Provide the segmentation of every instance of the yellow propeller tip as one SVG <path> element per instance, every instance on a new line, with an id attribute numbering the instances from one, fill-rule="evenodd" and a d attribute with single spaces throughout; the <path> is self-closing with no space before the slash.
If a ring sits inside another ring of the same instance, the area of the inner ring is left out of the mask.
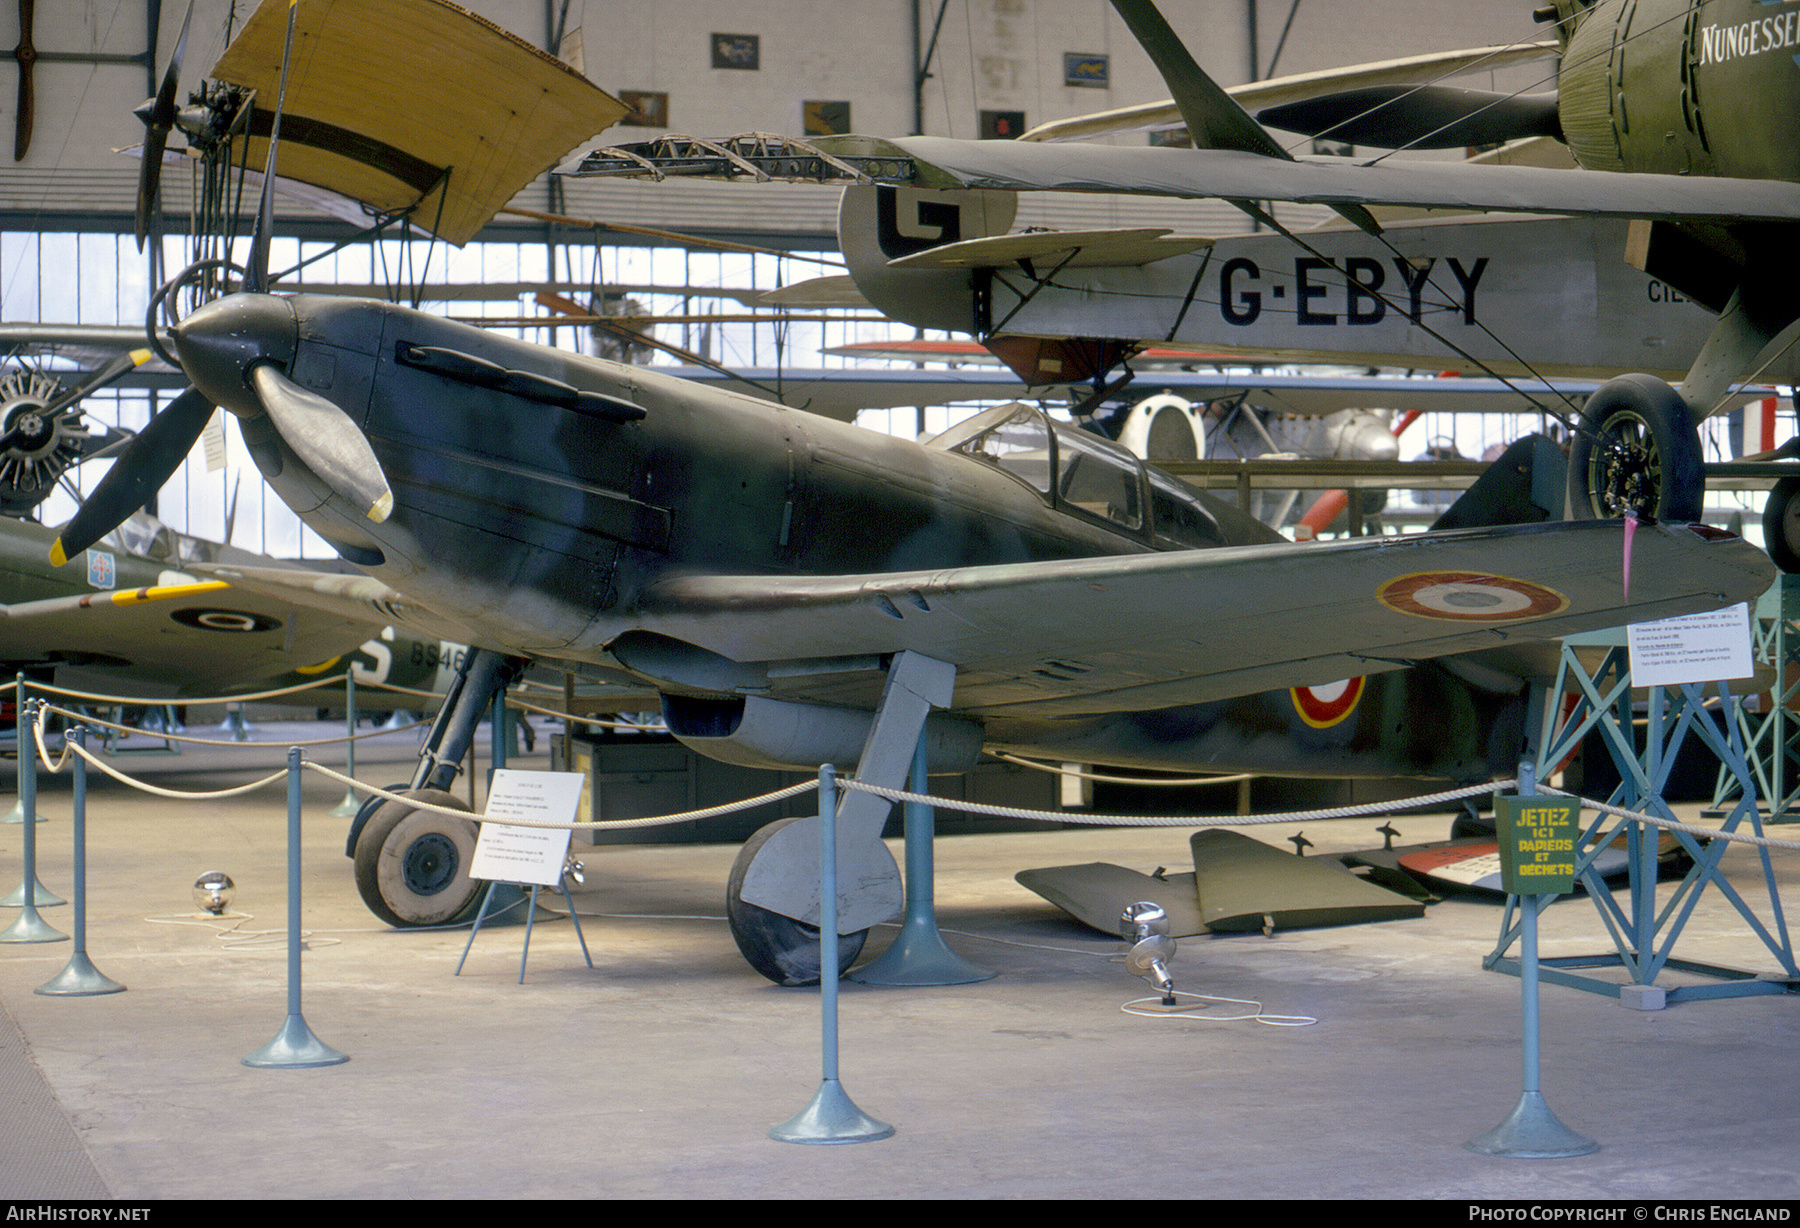
<path id="1" fill-rule="evenodd" d="M 368 511 L 367 518 L 375 523 L 381 523 L 388 519 L 393 509 L 394 501 L 392 492 L 385 492 L 375 502 Z"/>
<path id="2" fill-rule="evenodd" d="M 57 538 L 52 544 L 49 556 L 53 566 L 58 567 L 65 565 L 68 561 L 61 539 Z"/>

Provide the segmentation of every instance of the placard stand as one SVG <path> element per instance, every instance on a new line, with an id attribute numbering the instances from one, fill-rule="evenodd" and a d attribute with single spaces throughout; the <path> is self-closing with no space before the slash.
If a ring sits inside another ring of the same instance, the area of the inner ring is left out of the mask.
<path id="1" fill-rule="evenodd" d="M 1800 574 L 1783 574 L 1754 606 L 1755 659 L 1774 669 L 1774 680 L 1760 713 L 1739 705 L 1737 723 L 1761 797 L 1767 802 L 1767 821 L 1773 824 L 1800 822 L 1800 704 L 1800 618 Z M 1711 807 L 1701 813 L 1707 817 L 1725 817 L 1744 794 L 1740 780 L 1721 765 Z"/>
<path id="2" fill-rule="evenodd" d="M 497 888 L 503 885 L 500 880 L 489 882 L 465 947 L 454 974 L 459 976 L 475 939 L 487 915 Z M 540 888 L 540 884 L 530 884 L 530 889 L 518 983 L 523 984 Z M 588 968 L 592 969 L 593 965 L 576 910 L 566 884 L 559 884 L 558 889 L 564 898 Z M 521 888 L 527 884 L 503 884 Z"/>
<path id="3" fill-rule="evenodd" d="M 486 918 L 499 885 L 531 886 L 518 980 L 523 984 L 540 888 L 547 885 L 562 893 L 589 969 L 593 964 L 566 881 L 565 868 L 572 829 L 562 825 L 574 821 L 584 778 L 579 773 L 528 771 L 500 768 L 493 771 L 485 813 L 470 871 L 472 877 L 489 881 L 455 975 L 460 975 L 474 941 Z M 551 826 L 519 826 L 507 820 L 518 820 Z"/>

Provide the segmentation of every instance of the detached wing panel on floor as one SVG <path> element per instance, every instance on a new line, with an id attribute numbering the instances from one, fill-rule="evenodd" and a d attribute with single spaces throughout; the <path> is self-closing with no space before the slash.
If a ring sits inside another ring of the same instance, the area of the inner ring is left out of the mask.
<path id="1" fill-rule="evenodd" d="M 1775 574 L 1764 553 L 1734 537 L 1687 527 L 1648 526 L 1635 535 L 1630 600 L 1622 592 L 1623 530 L 1618 522 L 1546 524 L 1311 545 L 1276 545 L 866 576 L 780 578 L 694 575 L 667 579 L 644 593 L 639 612 L 645 629 L 741 663 L 765 663 L 737 672 L 743 689 L 816 702 L 870 703 L 880 655 L 908 648 L 958 665 L 955 708 L 979 713 L 1048 715 L 1156 709 L 1400 668 L 1419 660 L 1723 607 L 1763 593 Z"/>

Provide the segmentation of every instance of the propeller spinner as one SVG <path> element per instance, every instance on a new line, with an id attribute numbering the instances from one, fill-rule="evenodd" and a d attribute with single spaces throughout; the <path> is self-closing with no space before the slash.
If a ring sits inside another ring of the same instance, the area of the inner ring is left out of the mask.
<path id="1" fill-rule="evenodd" d="M 333 492 L 376 524 L 388 519 L 394 499 L 378 459 L 360 429 L 339 406 L 291 381 L 282 367 L 293 356 L 297 327 L 290 301 L 271 295 L 239 294 L 204 305 L 173 328 L 176 352 L 193 385 L 159 414 L 132 440 L 53 545 L 50 558 L 57 567 L 93 544 L 146 502 L 173 474 L 199 438 L 216 406 L 249 421 L 266 415 L 284 445 Z"/>

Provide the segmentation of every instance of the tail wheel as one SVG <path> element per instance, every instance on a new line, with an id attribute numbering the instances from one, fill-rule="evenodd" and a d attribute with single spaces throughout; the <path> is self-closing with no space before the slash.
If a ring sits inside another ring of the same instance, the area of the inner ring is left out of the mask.
<path id="1" fill-rule="evenodd" d="M 370 816 L 357 841 L 354 858 L 356 884 L 366 906 L 385 923 L 402 928 L 452 924 L 472 918 L 482 885 L 468 875 L 478 834 L 475 823 L 384 799 Z M 409 799 L 463 811 L 469 808 L 445 791 L 425 789 L 407 791 Z"/>
<path id="2" fill-rule="evenodd" d="M 750 866 L 769 839 L 780 829 L 799 820 L 789 819 L 769 824 L 752 834 L 741 849 L 730 874 L 727 895 L 727 915 L 732 933 L 741 953 L 757 972 L 779 985 L 798 986 L 819 984 L 822 971 L 822 946 L 820 929 L 742 900 L 741 891 Z M 847 972 L 861 952 L 868 930 L 839 936 L 839 973 Z"/>
<path id="3" fill-rule="evenodd" d="M 1696 521 L 1701 518 L 1704 493 L 1704 465 L 1697 431 L 1688 406 L 1670 385 L 1645 374 L 1628 374 L 1604 383 L 1587 401 L 1571 447 L 1568 484 L 1573 517 L 1580 520 L 1617 518 L 1631 512 L 1641 519 L 1680 522 Z"/>
<path id="4" fill-rule="evenodd" d="M 1762 526 L 1766 551 L 1783 573 L 1800 572 L 1800 477 L 1789 477 L 1779 480 L 1772 489 L 1764 508 Z"/>

